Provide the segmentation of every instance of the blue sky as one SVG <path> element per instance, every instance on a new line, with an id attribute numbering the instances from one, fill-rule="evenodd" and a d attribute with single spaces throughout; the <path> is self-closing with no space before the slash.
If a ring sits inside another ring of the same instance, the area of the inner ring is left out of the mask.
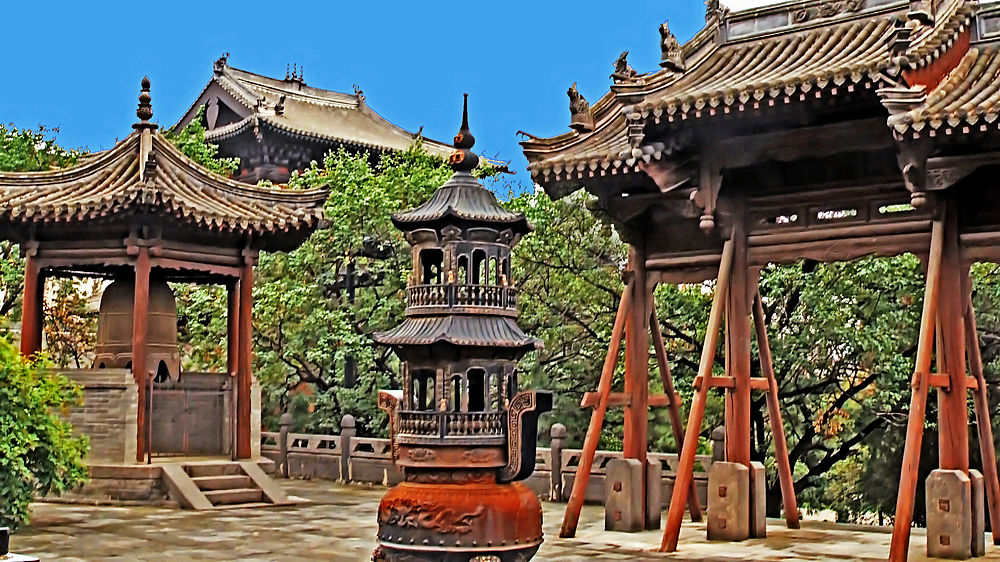
<path id="1" fill-rule="evenodd" d="M 245 2 L 18 2 L 5 5 L 5 54 L 0 70 L 5 87 L 0 89 L 0 121 L 23 127 L 59 127 L 58 142 L 68 147 L 108 148 L 131 131 L 140 78 L 147 73 L 151 80 L 155 122 L 173 125 L 211 77 L 212 62 L 224 52 L 231 52 L 230 65 L 255 72 L 283 77 L 287 63 L 302 64 L 308 85 L 347 92 L 359 83 L 373 109 L 410 131 L 424 125 L 425 136 L 448 142 L 459 126 L 461 93 L 470 93 L 470 122 L 482 154 L 509 160 L 519 182 L 530 182 L 515 134 L 519 129 L 545 137 L 569 130 L 567 87 L 575 80 L 581 93 L 592 102 L 608 91 L 613 61 L 622 50 L 630 50 L 630 63 L 641 72 L 659 69 L 658 25 L 667 18 L 681 41 L 689 39 L 705 23 L 702 0 L 641 0 L 624 7 L 605 1 L 412 2 L 385 1 Z"/>

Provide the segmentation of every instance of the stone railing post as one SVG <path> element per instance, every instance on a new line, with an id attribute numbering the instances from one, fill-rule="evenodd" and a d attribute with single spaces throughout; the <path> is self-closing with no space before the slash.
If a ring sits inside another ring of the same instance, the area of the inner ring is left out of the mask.
<path id="1" fill-rule="evenodd" d="M 725 440 L 726 432 L 724 426 L 719 426 L 714 429 L 711 434 L 712 448 L 712 460 L 715 462 L 725 462 Z"/>
<path id="2" fill-rule="evenodd" d="M 341 481 L 346 483 L 350 482 L 350 463 L 351 441 L 356 432 L 356 425 L 355 418 L 349 414 L 345 414 L 342 419 L 341 424 L 340 442 L 341 448 L 341 460 L 340 471 Z"/>
<path id="3" fill-rule="evenodd" d="M 563 501 L 562 490 L 562 477 L 561 454 L 566 442 L 567 429 L 562 423 L 556 423 L 551 426 L 550 433 L 551 438 L 550 447 L 550 460 L 551 464 L 550 481 L 550 501 L 555 501 L 559 502 Z"/>
<path id="4" fill-rule="evenodd" d="M 286 412 L 279 417 L 279 445 L 280 465 L 281 473 L 284 478 L 289 478 L 288 451 L 288 437 L 294 422 L 293 417 L 290 413 Z"/>

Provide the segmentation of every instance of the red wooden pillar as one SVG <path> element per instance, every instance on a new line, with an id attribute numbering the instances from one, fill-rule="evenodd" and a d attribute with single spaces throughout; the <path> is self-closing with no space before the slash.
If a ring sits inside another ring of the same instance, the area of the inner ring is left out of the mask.
<path id="1" fill-rule="evenodd" d="M 942 250 L 938 312 L 938 323 L 945 360 L 938 362 L 945 367 L 950 386 L 938 389 L 938 400 L 939 456 L 941 469 L 969 471 L 968 405 L 964 314 L 966 302 L 963 280 L 965 268 L 960 255 L 957 210 L 955 204 L 948 204 L 945 220 L 944 241 Z"/>
<path id="2" fill-rule="evenodd" d="M 895 562 L 904 562 L 907 557 L 916 491 L 921 444 L 922 440 L 936 321 L 938 309 L 945 227 L 942 220 L 935 219 L 932 226 L 931 242 L 928 256 L 925 293 L 923 305 L 910 404 L 908 411 L 907 430 L 898 491 L 889 560 Z"/>
<path id="3" fill-rule="evenodd" d="M 150 268 L 149 248 L 145 246 L 139 246 L 135 266 L 132 342 L 132 370 L 134 379 L 138 387 L 137 434 L 136 462 L 143 462 L 148 445 L 148 435 L 147 426 L 149 422 L 147 408 L 147 389 L 148 385 L 147 350 L 149 286 Z"/>
<path id="4" fill-rule="evenodd" d="M 644 252 L 630 247 L 630 256 L 631 270 L 635 279 L 632 285 L 632 305 L 626 325 L 625 370 L 624 392 L 630 399 L 625 407 L 624 420 L 623 453 L 624 459 L 638 459 L 642 466 L 642 512 L 645 519 L 647 445 L 648 441 L 648 418 L 649 412 L 648 399 L 649 327 L 648 323 L 650 314 L 648 304 L 651 299 L 648 290 Z"/>
<path id="5" fill-rule="evenodd" d="M 750 332 L 750 311 L 748 297 L 750 293 L 749 272 L 747 264 L 747 242 L 744 228 L 740 225 L 734 228 L 733 237 L 734 253 L 732 267 L 732 273 L 727 310 L 727 344 L 732 348 L 727 350 L 726 374 L 735 379 L 735 387 L 730 394 L 731 399 L 726 429 L 726 439 L 727 461 L 749 466 L 751 458 L 750 441 L 751 411 L 750 365 L 751 361 Z"/>
<path id="6" fill-rule="evenodd" d="M 239 308 L 239 288 L 238 279 L 233 279 L 227 283 L 227 373 L 232 376 L 235 376 L 238 370 L 239 324 L 238 326 Z"/>
<path id="7" fill-rule="evenodd" d="M 27 248 L 23 290 L 20 353 L 26 357 L 33 355 L 40 351 L 42 346 L 44 280 L 40 273 L 35 248 Z"/>
<path id="8" fill-rule="evenodd" d="M 236 456 L 240 459 L 249 459 L 251 454 L 251 390 L 252 374 L 251 370 L 252 354 L 252 299 L 253 277 L 253 258 L 245 255 L 240 274 L 239 286 L 238 341 L 238 361 L 236 385 L 237 389 L 237 413 Z"/>

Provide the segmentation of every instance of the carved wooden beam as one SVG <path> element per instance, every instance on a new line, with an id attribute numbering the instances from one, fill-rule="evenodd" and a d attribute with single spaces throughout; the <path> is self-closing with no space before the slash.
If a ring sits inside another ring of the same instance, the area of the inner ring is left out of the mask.
<path id="1" fill-rule="evenodd" d="M 927 202 L 926 193 L 928 180 L 927 166 L 928 158 L 933 150 L 933 146 L 929 138 L 923 137 L 918 139 L 906 138 L 897 138 L 897 161 L 902 174 L 905 186 L 911 192 L 911 206 L 918 208 L 924 206 Z"/>

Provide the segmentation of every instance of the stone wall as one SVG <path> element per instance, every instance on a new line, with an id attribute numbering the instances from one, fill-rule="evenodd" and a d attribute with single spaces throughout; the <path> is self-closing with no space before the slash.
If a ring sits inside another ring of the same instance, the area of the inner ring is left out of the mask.
<path id="1" fill-rule="evenodd" d="M 57 498 L 47 498 L 47 501 L 53 501 L 71 503 L 159 504 L 168 504 L 167 491 L 162 478 L 161 467 L 157 465 L 138 465 L 128 466 L 96 465 L 88 467 L 89 479 L 82 487 L 68 492 Z"/>
<path id="2" fill-rule="evenodd" d="M 59 372 L 84 389 L 82 404 L 71 406 L 64 416 L 73 426 L 74 432 L 88 436 L 90 444 L 89 463 L 134 463 L 136 458 L 138 389 L 129 370 L 121 369 L 92 369 L 88 370 L 68 370 Z"/>
<path id="3" fill-rule="evenodd" d="M 332 480 L 392 486 L 402 480 L 402 474 L 392 461 L 390 441 L 386 439 L 362 438 L 354 436 L 354 418 L 343 423 L 340 435 L 323 435 L 291 433 L 288 425 L 282 433 L 262 432 L 262 455 L 274 461 L 280 474 L 295 478 Z M 544 500 L 566 502 L 571 492 L 582 450 L 565 448 L 566 428 L 556 423 L 551 430 L 551 447 L 537 447 L 534 472 L 523 482 Z M 597 451 L 584 495 L 588 503 L 603 503 L 605 494 L 606 467 L 611 460 L 624 457 L 620 451 Z M 664 505 L 668 505 L 671 497 L 676 469 L 679 462 L 678 455 L 671 453 L 649 453 L 647 457 L 661 464 L 661 497 Z M 707 473 L 713 461 L 713 456 L 697 455 L 696 460 L 695 484 L 702 506 L 707 503 Z"/>

